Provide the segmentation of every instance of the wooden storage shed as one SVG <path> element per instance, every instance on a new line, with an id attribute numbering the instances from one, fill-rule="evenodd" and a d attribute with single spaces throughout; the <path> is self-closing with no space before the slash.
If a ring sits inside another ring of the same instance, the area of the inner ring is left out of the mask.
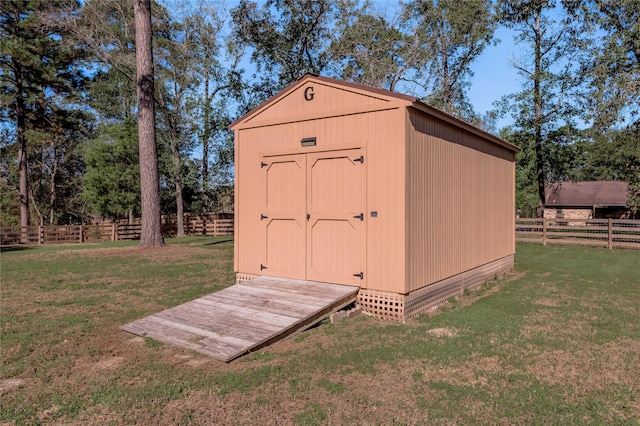
<path id="1" fill-rule="evenodd" d="M 307 74 L 230 125 L 235 134 L 235 270 L 238 283 L 263 275 L 359 286 L 358 300 L 365 310 L 377 316 L 402 321 L 426 310 L 467 288 L 473 288 L 512 269 L 515 249 L 515 157 L 518 147 L 427 105 L 416 98 L 358 84 Z"/>

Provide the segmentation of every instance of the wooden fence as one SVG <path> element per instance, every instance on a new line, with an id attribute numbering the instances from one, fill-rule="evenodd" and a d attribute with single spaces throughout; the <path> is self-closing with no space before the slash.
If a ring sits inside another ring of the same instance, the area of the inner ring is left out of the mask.
<path id="1" fill-rule="evenodd" d="M 141 227 L 140 223 L 131 225 L 114 223 L 112 224 L 88 225 L 38 226 L 21 227 L 17 226 L 0 226 L 0 245 L 31 244 L 55 244 L 131 240 L 140 240 Z M 234 225 L 233 219 L 215 219 L 201 222 L 193 221 L 185 222 L 185 235 L 209 236 L 233 235 Z M 170 224 L 164 224 L 163 233 L 166 237 L 175 236 L 175 228 Z"/>
<path id="2" fill-rule="evenodd" d="M 640 220 L 594 219 L 518 219 L 516 221 L 516 241 L 544 244 L 563 244 L 596 246 L 612 248 L 618 247 L 640 249 Z M 48 226 L 33 226 L 22 228 L 18 226 L 0 226 L 0 245 L 27 244 L 52 244 L 131 240 L 140 240 L 141 227 L 139 223 L 134 225 L 122 224 Z M 193 236 L 210 236 L 233 235 L 234 219 L 209 219 L 207 220 L 185 220 L 185 234 Z M 168 237 L 175 236 L 175 224 L 166 221 L 163 225 L 163 234 Z"/>
<path id="3" fill-rule="evenodd" d="M 544 245 L 549 244 L 561 244 L 595 246 L 606 247 L 610 249 L 618 247 L 640 249 L 640 220 L 614 219 L 526 219 L 516 218 L 516 241 L 539 243 Z"/>

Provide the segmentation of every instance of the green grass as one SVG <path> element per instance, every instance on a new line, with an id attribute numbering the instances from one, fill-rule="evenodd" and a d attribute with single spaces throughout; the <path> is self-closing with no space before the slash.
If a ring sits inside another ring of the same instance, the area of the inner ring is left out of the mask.
<path id="1" fill-rule="evenodd" d="M 22 386 L 3 392 L 0 424 L 87 423 L 112 424 L 207 424 L 214 420 L 219 424 L 496 424 L 640 424 L 640 251 L 518 244 L 516 256 L 516 279 L 485 284 L 481 291 L 468 293 L 440 309 L 437 315 L 422 316 L 404 325 L 363 316 L 336 324 L 325 324 L 225 365 L 195 353 L 147 339 L 138 339 L 117 329 L 122 324 L 233 284 L 233 243 L 227 237 L 171 239 L 165 249 L 142 250 L 133 242 L 38 247 L 1 252 L 1 356 L 0 379 L 22 379 Z M 438 328 L 450 330 L 450 338 L 429 332 Z"/>

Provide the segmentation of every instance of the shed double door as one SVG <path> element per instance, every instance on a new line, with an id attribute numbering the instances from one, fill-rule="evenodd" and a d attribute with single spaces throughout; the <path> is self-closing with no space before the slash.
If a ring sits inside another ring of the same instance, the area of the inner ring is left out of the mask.
<path id="1" fill-rule="evenodd" d="M 261 218 L 266 233 L 264 259 L 261 268 L 264 274 L 289 278 L 364 286 L 365 244 L 365 183 L 366 177 L 363 150 L 355 149 L 340 151 L 263 157 L 261 165 L 264 172 L 266 201 Z"/>

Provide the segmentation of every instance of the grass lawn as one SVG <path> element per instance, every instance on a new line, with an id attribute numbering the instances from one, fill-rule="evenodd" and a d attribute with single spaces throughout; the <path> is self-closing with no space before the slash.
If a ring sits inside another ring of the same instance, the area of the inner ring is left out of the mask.
<path id="1" fill-rule="evenodd" d="M 166 248 L 140 250 L 135 242 L 21 248 L 1 251 L 1 319 L 0 424 L 301 424 L 382 424 L 640 424 L 640 251 L 518 244 L 515 275 L 511 279 L 486 284 L 481 291 L 463 296 L 435 312 L 404 325 L 363 316 L 334 325 L 324 324 L 227 365 L 196 353 L 119 331 L 122 324 L 233 284 L 233 241 L 225 237 L 170 239 Z"/>

